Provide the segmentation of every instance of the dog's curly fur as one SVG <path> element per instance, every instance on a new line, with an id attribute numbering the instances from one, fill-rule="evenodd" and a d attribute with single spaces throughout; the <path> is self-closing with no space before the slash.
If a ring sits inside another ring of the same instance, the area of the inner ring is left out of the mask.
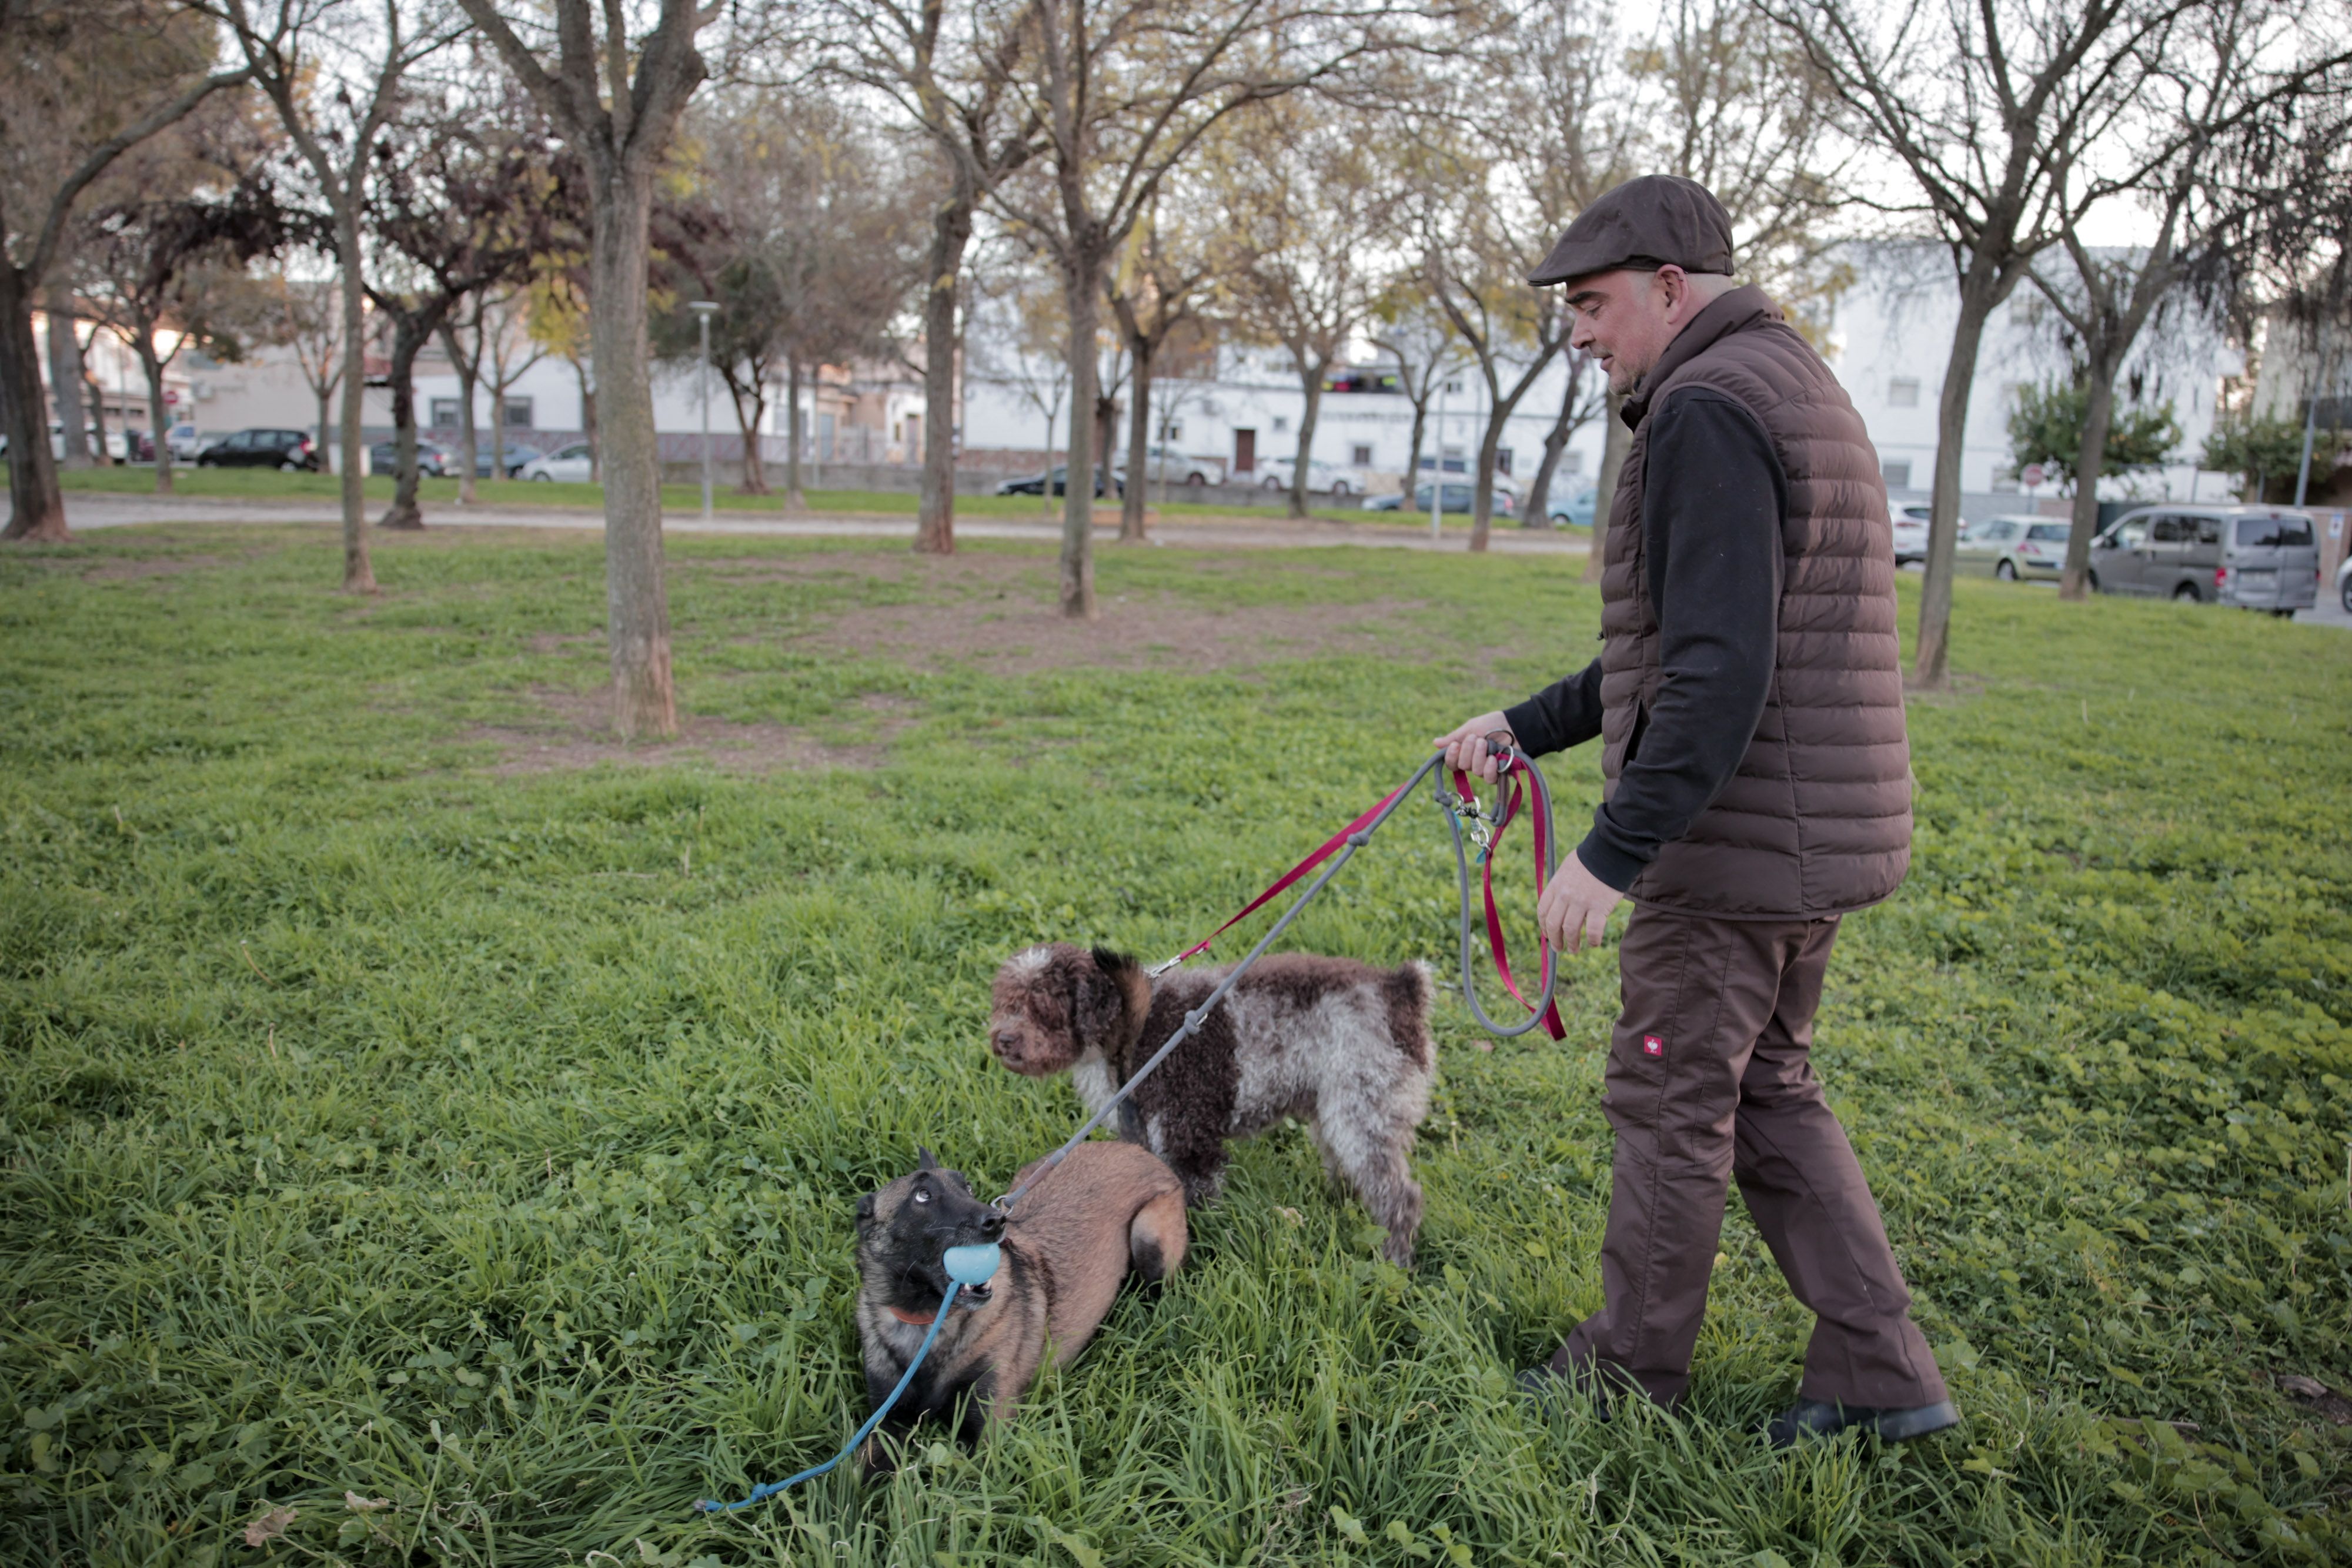
<path id="1" fill-rule="evenodd" d="M 1407 1159 L 1416 1129 L 1427 1112 L 1436 1058 L 1427 1022 L 1433 979 L 1421 964 L 1385 971 L 1353 960 L 1276 954 L 1254 966 L 1192 1037 L 1119 1108 L 1120 1135 L 1158 1154 L 1180 1176 L 1192 1205 L 1212 1200 L 1221 1189 L 1228 1138 L 1251 1136 L 1291 1115 L 1305 1121 L 1332 1178 L 1351 1186 L 1388 1233 L 1382 1255 L 1408 1267 L 1424 1202 Z M 1132 956 L 1056 943 L 1026 950 L 1005 963 L 994 981 L 989 1045 L 1001 1061 L 1024 1075 L 1043 1076 L 1067 1071 L 1089 1108 L 1099 1108 L 1230 972 L 1216 967 L 1171 972 L 1154 983 Z"/>

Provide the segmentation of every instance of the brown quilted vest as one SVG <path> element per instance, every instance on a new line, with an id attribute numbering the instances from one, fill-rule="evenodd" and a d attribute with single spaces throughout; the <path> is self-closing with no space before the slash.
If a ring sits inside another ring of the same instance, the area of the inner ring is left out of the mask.
<path id="1" fill-rule="evenodd" d="M 1667 844 L 1628 891 L 1636 903 L 1728 918 L 1817 918 L 1856 909 L 1889 896 L 1906 873 L 1911 830 L 1909 769 L 1896 625 L 1894 559 L 1887 501 L 1873 443 L 1832 372 L 1759 288 L 1739 287 L 1708 305 L 1675 339 L 1625 408 L 1634 431 L 1612 502 L 1604 547 L 1601 676 L 1604 800 L 1636 746 L 1661 679 L 1657 619 L 1650 598 L 1642 528 L 1648 409 L 1676 388 L 1706 386 L 1733 398 L 1753 413 L 1769 436 L 1788 480 L 1776 666 L 1765 708 L 1736 774 L 1681 840 Z"/>

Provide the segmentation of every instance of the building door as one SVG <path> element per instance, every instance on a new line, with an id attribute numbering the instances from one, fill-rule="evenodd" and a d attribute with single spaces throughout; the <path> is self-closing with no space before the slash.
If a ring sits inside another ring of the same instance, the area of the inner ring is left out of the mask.
<path id="1" fill-rule="evenodd" d="M 1234 470 L 1237 475 L 1254 473 L 1255 461 L 1255 432 L 1254 428 L 1234 430 Z"/>

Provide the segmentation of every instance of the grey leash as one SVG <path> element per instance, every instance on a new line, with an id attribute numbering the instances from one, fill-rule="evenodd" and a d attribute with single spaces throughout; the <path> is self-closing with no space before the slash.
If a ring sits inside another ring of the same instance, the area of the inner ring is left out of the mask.
<path id="1" fill-rule="evenodd" d="M 1223 998 L 1424 779 L 1444 761 L 1442 749 L 1424 761 L 1399 789 L 1343 838 L 1337 854 L 1198 1007 L 1187 1012 L 1178 1030 L 1056 1150 L 1037 1164 L 1027 1179 L 994 1201 L 994 1207 L 1006 1210 L 1073 1150 L 1087 1140 L 1181 1043 L 1196 1033 Z M 1509 813 L 1486 814 L 1472 799 L 1447 791 L 1442 776 L 1433 800 L 1446 814 L 1456 856 L 1460 910 L 1461 992 L 1479 1024 L 1496 1038 L 1516 1038 L 1539 1026 L 1550 1014 L 1556 982 L 1556 956 L 1549 941 L 1541 944 L 1541 987 L 1527 1019 L 1512 1027 L 1496 1023 L 1479 1003 L 1473 978 L 1473 939 L 1469 864 L 1463 825 L 1465 815 L 1475 823 L 1469 835 L 1485 855 Z M 1542 882 L 1555 872 L 1548 786 L 1533 759 L 1511 747 L 1496 748 L 1498 793 L 1513 771 L 1524 771 L 1530 783 L 1530 806 Z M 1149 971 L 1154 977 L 1206 946 L 1205 942 Z"/>

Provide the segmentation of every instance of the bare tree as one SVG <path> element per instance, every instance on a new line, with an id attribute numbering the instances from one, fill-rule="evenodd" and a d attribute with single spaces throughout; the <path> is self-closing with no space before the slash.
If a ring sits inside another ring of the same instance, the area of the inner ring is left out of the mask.
<path id="1" fill-rule="evenodd" d="M 886 95 L 929 138 L 946 166 L 947 179 L 930 204 L 930 236 L 922 277 L 925 407 L 920 507 L 914 549 L 919 553 L 951 553 L 955 547 L 953 525 L 960 284 L 979 210 L 1003 181 L 1028 162 L 1039 149 L 1039 116 L 1015 93 L 1013 77 L 1036 23 L 1036 0 L 989 0 L 951 10 L 942 0 L 835 0 L 843 26 L 832 30 L 836 72 Z"/>
<path id="2" fill-rule="evenodd" d="M 1370 0 L 1356 5 L 1297 0 L 1037 0 L 1037 23 L 1021 81 L 1025 109 L 1041 125 L 1045 177 L 1000 188 L 997 199 L 1051 254 L 1061 274 L 1069 329 L 1068 350 L 1074 411 L 1097 407 L 1097 343 L 1106 269 L 1171 172 L 1225 114 L 1349 70 L 1396 49 L 1427 42 L 1431 13 Z M 1092 488 L 1076 478 L 1097 465 L 1094 422 L 1072 419 L 1060 570 L 1060 601 L 1065 614 L 1091 619 L 1096 612 L 1091 533 Z"/>
<path id="3" fill-rule="evenodd" d="M 1126 485 L 1121 499 L 1120 541 L 1143 542 L 1147 539 L 1146 507 L 1153 409 L 1151 396 L 1157 357 L 1172 334 L 1198 319 L 1198 308 L 1216 265 L 1194 222 L 1162 200 L 1139 221 L 1107 279 L 1107 294 L 1129 362 L 1129 424 Z"/>
<path id="4" fill-rule="evenodd" d="M 1607 407 L 1605 381 L 1596 385 L 1585 380 L 1592 360 L 1582 351 L 1569 351 L 1560 407 L 1542 443 L 1542 455 L 1526 495 L 1520 523 L 1527 528 L 1549 528 L 1549 497 L 1561 456 L 1573 434 Z M 1598 496 L 1596 491 L 1595 538 L 1591 557 L 1600 557 Z"/>
<path id="5" fill-rule="evenodd" d="M 213 93 L 247 79 L 245 70 L 213 71 L 215 41 L 196 19 L 143 0 L 18 0 L 0 9 L 0 384 L 5 387 L 11 517 L 0 538 L 55 541 L 68 538 L 57 468 L 48 445 L 46 408 L 31 319 L 37 294 L 58 266 L 77 202 L 124 152 L 184 118 Z M 79 435 L 79 421 L 68 430 L 68 442 Z"/>
<path id="6" fill-rule="evenodd" d="M 110 174 L 79 246 L 91 313 L 140 361 L 147 387 L 150 429 L 154 437 L 156 491 L 168 495 L 173 488 L 164 372 L 184 349 L 199 343 L 222 359 L 242 352 L 236 335 L 256 302 L 245 267 L 285 243 L 289 225 L 258 164 L 259 150 L 236 121 L 233 106 L 226 116 L 199 112 L 127 153 Z M 216 95 L 209 108 L 222 106 L 229 95 Z"/>
<path id="7" fill-rule="evenodd" d="M 323 459 L 331 456 L 331 401 L 343 373 L 341 303 L 336 294 L 340 284 L 331 279 L 294 279 L 282 266 L 258 280 L 269 301 L 258 340 L 289 348 L 316 402 L 318 413 L 318 445 Z"/>
<path id="8" fill-rule="evenodd" d="M 387 371 L 395 432 L 395 496 L 380 526 L 410 528 L 424 527 L 419 504 L 418 429 L 414 384 L 415 360 L 470 297 L 520 285 L 552 243 L 569 194 L 526 106 L 513 102 L 485 104 L 459 97 L 425 112 L 413 109 L 385 132 L 383 165 L 364 198 L 369 226 L 383 246 L 368 297 L 392 331 Z M 497 474 L 503 461 L 503 419 L 490 468 Z"/>
<path id="9" fill-rule="evenodd" d="M 2137 187 L 2171 155 L 2169 148 L 2136 146 L 2116 156 L 2123 131 L 2182 13 L 2206 0 L 1964 0 L 1881 15 L 1852 0 L 1759 0 L 1765 12 L 1790 33 L 1839 100 L 1852 136 L 1893 159 L 1914 188 L 1877 204 L 1892 214 L 1927 224 L 1949 252 L 1958 285 L 1958 307 L 1939 402 L 1929 544 L 1916 645 L 1915 677 L 1927 685 L 1947 680 L 1953 553 L 1957 535 L 1967 413 L 1986 322 L 2069 225 L 2106 198 Z"/>
<path id="10" fill-rule="evenodd" d="M 2116 251 L 2096 251 L 2083 239 L 2080 210 L 2067 196 L 2075 171 L 2063 169 L 2056 179 L 2062 246 L 2074 265 L 2070 275 L 2058 276 L 2036 263 L 2032 278 L 2067 328 L 2082 360 L 2085 408 L 2075 469 L 2073 517 L 2059 596 L 2078 601 L 2088 597 L 2091 546 L 2098 520 L 2097 481 L 2105 467 L 2118 377 L 2146 328 L 2167 311 L 2184 316 L 2214 312 L 2233 285 L 2252 273 L 2241 259 L 2245 231 L 2276 205 L 2309 213 L 2318 206 L 2307 183 L 2276 178 L 2296 171 L 2294 162 L 2269 155 L 2275 141 L 2315 108 L 2342 130 L 2343 74 L 2352 59 L 2340 37 L 2326 37 L 2273 0 L 2214 0 L 2184 17 L 2148 85 L 2140 133 L 2169 148 L 2170 158 L 2147 169 L 2140 196 L 2158 222 L 2149 243 Z"/>
<path id="11" fill-rule="evenodd" d="M 1408 505 L 1415 490 L 1427 429 L 1429 413 L 1441 387 L 1468 366 L 1444 311 L 1431 304 L 1416 273 L 1394 281 L 1373 308 L 1370 330 L 1372 346 L 1395 359 L 1400 389 L 1413 410 L 1403 490 Z"/>
<path id="12" fill-rule="evenodd" d="M 194 0 L 224 21 L 242 49 L 253 79 L 271 101 L 330 214 L 332 244 L 341 273 L 342 402 L 339 437 L 345 591 L 376 592 L 365 528 L 363 487 L 367 464 L 363 440 L 365 260 L 362 246 L 363 206 L 383 133 L 397 110 L 404 79 L 413 68 L 447 44 L 457 30 L 446 16 L 430 15 L 414 24 L 400 0 L 381 0 L 380 10 L 356 0 Z"/>
<path id="13" fill-rule="evenodd" d="M 519 34 L 490 0 L 459 1 L 587 170 L 592 235 L 592 322 L 606 525 L 608 635 L 616 729 L 625 737 L 675 735 L 677 719 L 661 532 L 660 462 L 652 406 L 647 323 L 648 237 L 654 180 L 689 99 L 708 72 L 695 39 L 722 11 L 716 0 L 656 0 L 652 27 L 633 37 L 622 0 L 552 0 L 551 60 Z"/>
<path id="14" fill-rule="evenodd" d="M 1212 176 L 1221 199 L 1219 297 L 1223 309 L 1247 337 L 1281 347 L 1300 381 L 1304 402 L 1287 499 L 1289 516 L 1307 517 L 1312 449 L 1326 381 L 1351 337 L 1367 319 L 1389 279 L 1365 239 L 1389 229 L 1410 191 L 1405 162 L 1392 154 L 1393 141 L 1363 134 L 1362 117 L 1317 95 L 1295 94 L 1252 109 L 1218 139 Z"/>

